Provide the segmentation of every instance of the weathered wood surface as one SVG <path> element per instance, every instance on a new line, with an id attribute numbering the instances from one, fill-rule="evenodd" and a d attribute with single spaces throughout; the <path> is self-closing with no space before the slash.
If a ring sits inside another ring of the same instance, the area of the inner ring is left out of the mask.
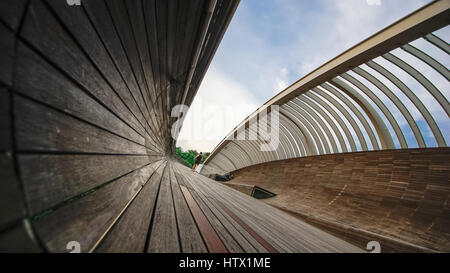
<path id="1" fill-rule="evenodd" d="M 105 183 L 142 167 L 150 163 L 155 159 L 145 156 L 125 156 L 103 155 L 27 155 L 19 155 L 18 160 L 23 171 L 21 172 L 25 194 L 30 207 L 30 212 L 34 214 L 46 209 L 54 206 L 64 201 Z"/>
<path id="2" fill-rule="evenodd" d="M 352 245 L 322 231 L 281 211 L 260 201 L 196 173 L 192 173 L 189 169 L 181 165 L 177 165 L 183 177 L 187 178 L 186 183 L 191 187 L 187 187 L 198 204 L 202 200 L 209 200 L 209 208 L 213 207 L 219 211 L 224 215 L 227 215 L 226 220 L 232 219 L 226 211 L 218 204 L 217 199 L 221 203 L 262 238 L 279 252 L 361 252 L 362 250 Z M 259 241 L 247 231 L 243 235 L 245 241 L 252 239 L 253 244 L 259 244 L 259 251 L 263 252 L 267 252 L 266 248 L 256 241 Z M 234 238 L 233 227 L 229 230 L 225 229 Z M 241 228 L 241 233 L 245 228 L 237 223 Z M 218 233 L 223 236 L 223 231 Z M 241 240 L 238 245 L 244 243 Z M 211 217 L 210 222 L 215 218 Z"/>
<path id="3" fill-rule="evenodd" d="M 233 172 L 234 178 L 231 183 L 235 184 L 257 185 L 278 195 L 264 201 L 291 213 L 362 247 L 370 240 L 377 240 L 381 242 L 385 251 L 448 251 L 450 247 L 450 211 L 448 205 L 450 186 L 450 155 L 448 147 L 434 149 L 418 149 L 383 151 L 329 155 L 272 162 L 249 167 Z"/>
<path id="4" fill-rule="evenodd" d="M 172 158 L 174 141 L 171 137 L 171 128 L 176 119 L 170 116 L 173 106 L 184 103 L 190 105 L 239 1 L 219 0 L 208 15 L 208 1 L 83 0 L 81 6 L 70 6 L 60 0 L 2 0 L 0 6 L 0 140 L 0 251 L 33 251 L 68 252 L 67 245 L 70 241 L 79 241 L 82 252 L 271 252 L 271 245 L 279 252 L 311 250 L 300 246 L 306 242 L 299 239 L 309 226 L 256 200 L 251 199 L 190 171 Z M 318 242 L 318 251 L 360 251 L 333 237 L 325 237 L 338 244 L 336 249 Z M 315 242 L 318 236 L 308 239 Z"/>
<path id="5" fill-rule="evenodd" d="M 80 243 L 82 252 L 86 252 L 90 251 L 101 237 L 110 227 L 135 194 L 150 177 L 158 165 L 158 161 L 134 171 L 104 185 L 94 191 L 88 192 L 83 196 L 77 200 L 67 202 L 62 206 L 49 214 L 43 216 L 33 222 L 41 239 L 50 250 L 56 252 L 65 252 L 66 244 L 70 241 L 76 241 Z"/>

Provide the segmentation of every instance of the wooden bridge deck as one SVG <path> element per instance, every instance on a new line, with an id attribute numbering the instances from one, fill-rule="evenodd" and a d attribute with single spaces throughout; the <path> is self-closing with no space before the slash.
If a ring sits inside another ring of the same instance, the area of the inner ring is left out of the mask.
<path id="1" fill-rule="evenodd" d="M 0 6 L 0 96 L 0 252 L 28 252 L 35 251 L 68 252 L 67 246 L 70 241 L 80 242 L 81 252 L 332 252 L 352 252 L 360 250 L 259 201 L 192 172 L 172 159 L 175 142 L 171 129 L 176 119 L 169 114 L 176 105 L 190 105 L 239 2 L 235 0 L 195 1 L 83 0 L 81 6 L 71 6 L 61 0 L 3 0 Z"/>
<path id="2" fill-rule="evenodd" d="M 160 160 L 145 166 L 111 183 L 100 188 L 79 200 L 65 206 L 35 222 L 38 233 L 42 235 L 43 243 L 48 246 L 50 251 L 66 252 L 67 241 L 76 241 L 80 242 L 82 252 L 144 252 L 197 253 L 210 252 L 214 253 L 269 252 L 361 252 L 362 250 L 324 232 L 256 199 L 229 188 L 194 172 L 174 161 Z M 112 191 L 120 191 L 113 200 L 105 201 L 104 195 L 110 195 Z M 95 200 L 104 200 L 101 204 Z"/>

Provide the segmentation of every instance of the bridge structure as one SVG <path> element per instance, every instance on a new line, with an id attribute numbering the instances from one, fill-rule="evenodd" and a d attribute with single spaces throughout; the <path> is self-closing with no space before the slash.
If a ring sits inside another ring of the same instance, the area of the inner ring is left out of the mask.
<path id="1" fill-rule="evenodd" d="M 390 251 L 449 251 L 448 163 L 447 136 L 425 101 L 397 73 L 401 70 L 415 79 L 439 104 L 448 118 L 447 92 L 407 61 L 390 52 L 399 47 L 444 77 L 448 86 L 448 69 L 443 61 L 408 43 L 421 37 L 448 56 L 449 44 L 432 32 L 449 25 L 449 1 L 436 1 L 363 42 L 310 74 L 281 93 L 262 107 L 281 105 L 280 145 L 271 152 L 258 152 L 259 141 L 222 141 L 207 160 L 204 171 L 212 170 L 218 173 L 234 172 L 232 184 L 224 185 L 192 171 L 177 162 L 174 156 L 173 126 L 180 117 L 174 106 L 191 104 L 239 2 L 231 0 L 81 0 L 78 6 L 75 1 L 45 0 L 5 0 L 0 2 L 0 209 L 0 252 L 185 252 L 266 252 L 364 252 L 367 241 L 377 239 Z M 370 82 L 390 99 L 407 121 L 418 144 L 417 150 L 406 149 L 410 141 L 391 105 L 380 99 L 365 82 Z M 418 123 L 410 108 L 378 74 L 389 80 L 417 107 L 426 122 Z M 278 195 L 264 202 L 245 194 L 245 189 L 258 185 Z M 380 56 L 398 67 L 394 72 L 373 58 Z M 439 148 L 427 148 L 429 131 Z M 247 121 L 237 127 L 252 133 Z M 369 224 L 375 218 L 384 220 Z"/>
<path id="2" fill-rule="evenodd" d="M 449 86 L 450 74 L 448 69 L 450 48 L 447 40 L 438 33 L 448 37 L 450 14 L 450 1 L 435 1 L 391 25 L 344 52 L 297 81 L 264 104 L 231 131 L 213 151 L 206 161 L 202 171 L 205 175 L 231 173 L 233 180 L 228 185 L 250 195 L 255 187 L 261 187 L 278 195 L 265 201 L 362 247 L 369 238 L 380 241 L 392 251 L 450 251 L 449 162 Z"/>

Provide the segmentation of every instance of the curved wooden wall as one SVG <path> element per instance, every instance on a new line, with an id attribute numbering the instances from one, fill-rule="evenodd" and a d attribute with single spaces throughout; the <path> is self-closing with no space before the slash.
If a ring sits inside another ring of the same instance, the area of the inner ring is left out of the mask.
<path id="1" fill-rule="evenodd" d="M 416 149 L 364 152 L 317 156 L 277 161 L 255 165 L 232 172 L 234 179 L 228 184 L 237 189 L 243 189 L 256 185 L 275 193 L 278 195 L 265 200 L 265 202 L 289 212 L 315 225 L 364 248 L 368 241 L 376 240 L 381 243 L 382 251 L 439 251 L 446 252 L 450 251 L 450 148 L 437 148 L 435 149 Z"/>
<path id="2" fill-rule="evenodd" d="M 170 116 L 173 106 L 180 104 L 190 105 L 239 1 L 217 0 L 168 1 L 162 0 L 81 0 L 81 6 L 71 6 L 61 0 L 1 0 L 0 6 L 0 249 L 11 251 L 60 251 L 65 247 L 59 243 L 87 227 L 91 228 L 82 250 L 89 250 L 122 209 L 137 193 L 140 184 L 148 181 L 162 159 L 170 157 L 173 150 L 174 141 L 171 136 L 171 128 L 176 119 Z"/>

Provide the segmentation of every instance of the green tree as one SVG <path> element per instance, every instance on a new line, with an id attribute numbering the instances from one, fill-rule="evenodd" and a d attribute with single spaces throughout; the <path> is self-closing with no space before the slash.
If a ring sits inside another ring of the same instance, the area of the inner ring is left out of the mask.
<path id="1" fill-rule="evenodd" d="M 200 152 L 198 152 L 195 150 L 188 150 L 187 152 L 183 152 L 182 148 L 180 147 L 176 147 L 176 155 L 177 155 L 187 164 L 191 167 L 194 165 L 195 161 L 195 156 Z M 205 160 L 210 153 L 204 153 L 202 157 L 202 162 Z"/>

